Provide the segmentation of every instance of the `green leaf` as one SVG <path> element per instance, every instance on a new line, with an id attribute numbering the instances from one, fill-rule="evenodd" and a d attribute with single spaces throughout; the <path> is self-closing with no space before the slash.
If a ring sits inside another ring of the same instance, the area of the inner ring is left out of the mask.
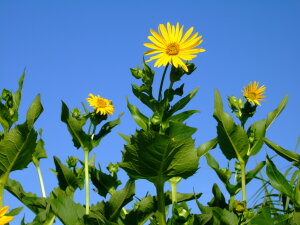
<path id="1" fill-rule="evenodd" d="M 250 221 L 249 225 L 258 225 L 262 224 L 267 225 L 274 225 L 274 222 L 272 218 L 270 213 L 270 209 L 267 207 L 263 208 L 262 207 L 262 211 Z"/>
<path id="2" fill-rule="evenodd" d="M 25 207 L 17 207 L 19 208 L 15 208 L 9 211 L 10 212 L 4 215 L 8 216 L 15 216 L 19 214 L 23 209 Z"/>
<path id="3" fill-rule="evenodd" d="M 189 138 L 197 131 L 197 128 L 190 127 L 184 124 L 177 122 L 170 122 L 170 125 L 166 132 L 167 135 L 174 140 L 178 141 L 179 142 L 182 140 Z"/>
<path id="4" fill-rule="evenodd" d="M 44 198 L 37 197 L 35 194 L 26 192 L 23 189 L 20 183 L 14 180 L 10 179 L 8 179 L 6 183 L 5 188 L 8 192 L 14 196 L 28 208 L 36 214 L 37 214 L 40 212 L 45 210 L 46 206 L 46 199 Z"/>
<path id="5" fill-rule="evenodd" d="M 141 199 L 141 201 L 135 203 L 134 209 L 129 212 L 126 216 L 125 220 L 125 224 L 136 225 L 142 225 L 146 223 L 149 219 L 157 210 L 157 200 L 156 196 L 153 196 L 149 195 Z M 200 193 L 196 194 L 191 194 L 181 193 L 177 192 L 177 201 L 178 203 L 193 200 L 200 197 L 201 195 Z M 172 195 L 170 191 L 168 191 L 164 194 L 165 196 L 165 204 L 168 205 L 172 204 L 172 199 L 171 195 Z"/>
<path id="6" fill-rule="evenodd" d="M 59 186 L 62 190 L 66 190 L 68 186 L 70 186 L 75 190 L 80 186 L 80 182 L 70 168 L 65 165 L 61 163 L 60 159 L 58 157 L 54 156 L 54 161 L 56 168 L 57 176 L 59 184 Z"/>
<path id="7" fill-rule="evenodd" d="M 71 134 L 74 145 L 77 148 L 81 148 L 86 151 L 90 151 L 94 148 L 93 147 L 91 143 L 91 135 L 86 134 L 82 129 L 86 122 L 86 119 L 83 118 L 79 120 L 71 116 L 71 115 L 67 106 L 64 102 L 62 102 L 62 106 L 61 119 L 62 122 L 66 123 L 70 134 Z"/>
<path id="8" fill-rule="evenodd" d="M 277 154 L 281 156 L 287 160 L 291 162 L 297 162 L 295 163 L 300 164 L 300 155 L 292 151 L 287 150 L 282 148 L 266 138 L 263 139 L 267 146 L 274 150 Z"/>
<path id="9" fill-rule="evenodd" d="M 40 115 L 43 111 L 43 108 L 40 101 L 40 95 L 37 95 L 27 112 L 26 117 L 26 118 L 28 125 L 33 125 L 36 120 Z"/>
<path id="10" fill-rule="evenodd" d="M 169 112 L 169 115 L 173 115 L 176 112 L 180 110 L 185 107 L 196 94 L 198 92 L 199 88 L 198 87 L 195 89 L 190 93 L 186 96 L 181 99 L 176 103 L 172 106 Z"/>
<path id="11" fill-rule="evenodd" d="M 39 166 L 39 160 L 43 158 L 47 158 L 47 156 L 46 151 L 44 147 L 45 143 L 44 143 L 43 139 L 40 138 L 37 142 L 36 145 L 35 150 L 32 156 L 33 164 L 34 162 L 35 166 Z"/>
<path id="12" fill-rule="evenodd" d="M 214 116 L 218 123 L 217 128 L 218 138 L 218 142 L 221 149 L 223 153 L 226 157 L 229 160 L 233 158 L 237 158 L 238 160 L 245 159 L 247 153 L 250 147 L 247 134 L 241 126 L 236 125 L 233 121 L 232 117 L 223 111 L 223 105 L 221 97 L 218 91 L 216 89 L 215 92 Z"/>
<path id="13" fill-rule="evenodd" d="M 225 200 L 225 198 L 223 194 L 220 189 L 216 183 L 213 184 L 212 192 L 214 196 L 213 199 L 207 204 L 211 207 L 217 207 L 215 206 L 222 208 L 227 208 L 228 205 L 227 204 Z"/>
<path id="14" fill-rule="evenodd" d="M 105 202 L 101 201 L 103 202 L 99 202 L 95 205 L 93 205 L 91 206 L 89 215 L 85 215 L 84 218 L 84 224 L 99 225 L 117 225 L 119 224 L 109 221 L 105 216 Z"/>
<path id="15" fill-rule="evenodd" d="M 104 197 L 109 193 L 111 193 L 117 189 L 117 188 L 121 183 L 117 178 L 116 176 L 112 176 L 104 173 L 100 170 L 98 170 L 94 167 L 91 167 L 89 172 L 91 177 L 91 180 L 93 184 L 97 189 L 98 194 Z"/>
<path id="16" fill-rule="evenodd" d="M 114 221 L 115 221 L 119 214 L 123 206 L 124 206 L 132 200 L 135 193 L 135 184 L 134 180 L 130 179 L 126 184 L 126 186 L 122 189 L 114 193 L 106 204 L 105 208 L 106 218 L 109 218 L 109 220 Z"/>
<path id="17" fill-rule="evenodd" d="M 114 127 L 120 124 L 120 120 L 121 116 L 125 113 L 121 113 L 116 120 L 110 121 L 104 124 L 101 128 L 98 134 L 96 135 L 95 136 L 92 141 L 93 147 L 94 148 L 99 145 L 99 144 L 103 137 L 107 135 L 107 134 L 111 132 Z"/>
<path id="18" fill-rule="evenodd" d="M 214 207 L 213 210 L 214 218 L 218 218 L 220 221 L 222 225 L 237 225 L 239 224 L 239 220 L 237 216 L 232 212 L 229 211 L 225 209 L 217 208 L 219 207 Z"/>
<path id="19" fill-rule="evenodd" d="M 144 130 L 147 130 L 149 121 L 149 118 L 145 116 L 145 115 L 141 113 L 139 109 L 135 106 L 130 104 L 128 100 L 128 97 L 127 100 L 127 106 L 130 111 L 131 114 L 134 120 L 137 124 L 139 126 Z"/>
<path id="20" fill-rule="evenodd" d="M 170 121 L 183 122 L 191 116 L 196 113 L 197 113 L 201 112 L 197 110 L 187 110 L 189 111 L 185 111 L 177 114 L 170 117 L 169 118 L 168 120 Z"/>
<path id="21" fill-rule="evenodd" d="M 258 163 L 254 169 L 247 172 L 246 175 L 246 184 L 250 182 L 253 178 L 255 178 L 258 173 L 259 173 L 266 163 L 265 161 L 260 161 L 262 162 Z"/>
<path id="22" fill-rule="evenodd" d="M 84 208 L 81 204 L 77 203 L 76 203 L 69 198 L 56 198 L 51 201 L 51 208 L 55 215 L 66 225 L 83 225 L 83 219 L 82 219 L 85 213 L 85 209 Z"/>
<path id="23" fill-rule="evenodd" d="M 6 135 L 4 137 L 0 142 L 0 153 L 1 151 L 0 158 L 0 175 L 6 174 L 8 175 L 12 171 L 17 170 L 21 170 L 27 167 L 27 165 L 31 162 L 33 153 L 35 149 L 36 143 L 37 134 L 32 127 L 25 122 L 24 124 L 18 125 L 13 129 Z"/>
<path id="24" fill-rule="evenodd" d="M 263 140 L 264 135 L 265 137 L 266 129 L 266 120 L 261 120 L 255 123 L 250 126 L 247 132 L 249 138 L 251 139 L 250 144 L 250 148 L 248 153 L 247 154 L 248 156 L 252 156 L 257 154 L 259 152 L 263 145 L 264 141 Z"/>
<path id="25" fill-rule="evenodd" d="M 130 177 L 137 179 L 146 179 L 154 183 L 158 178 L 166 181 L 173 177 L 181 177 L 186 178 L 194 174 L 198 168 L 198 161 L 197 152 L 194 148 L 194 142 L 190 137 L 183 140 L 177 141 L 166 135 L 160 134 L 158 132 L 141 130 L 136 132 L 136 134 L 131 137 L 130 144 L 125 145 L 125 152 L 123 152 L 123 160 L 119 165 L 127 172 Z"/>
<path id="26" fill-rule="evenodd" d="M 214 149 L 218 143 L 218 138 L 215 138 L 201 145 L 197 148 L 197 154 L 199 158 L 206 154 L 206 153 L 212 149 Z"/>
<path id="27" fill-rule="evenodd" d="M 286 94 L 284 98 L 280 103 L 277 108 L 268 114 L 266 122 L 266 131 L 277 117 L 278 117 L 285 107 L 287 103 L 288 99 L 288 95 Z"/>
<path id="28" fill-rule="evenodd" d="M 266 164 L 267 164 L 266 173 L 270 180 L 271 185 L 282 193 L 286 195 L 292 199 L 292 188 L 291 186 L 286 179 L 278 170 L 270 158 L 267 155 L 267 159 Z"/>
<path id="29" fill-rule="evenodd" d="M 120 133 L 118 133 L 119 137 L 120 135 L 124 141 L 128 144 L 130 143 L 130 139 L 131 137 L 127 135 Z"/>

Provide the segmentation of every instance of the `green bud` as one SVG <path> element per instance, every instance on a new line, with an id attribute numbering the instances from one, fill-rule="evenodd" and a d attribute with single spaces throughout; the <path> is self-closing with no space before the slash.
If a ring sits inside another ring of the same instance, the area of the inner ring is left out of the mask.
<path id="1" fill-rule="evenodd" d="M 232 173 L 229 169 L 223 168 L 221 170 L 224 175 L 225 175 L 227 180 L 231 180 L 230 179 L 232 175 Z"/>
<path id="2" fill-rule="evenodd" d="M 76 167 L 76 166 L 78 159 L 78 158 L 71 156 L 69 156 L 66 162 L 70 168 L 75 167 Z"/>
<path id="3" fill-rule="evenodd" d="M 8 89 L 3 89 L 1 97 L 3 100 L 7 101 L 11 99 L 12 99 L 12 95 L 11 91 L 7 90 Z"/>
<path id="4" fill-rule="evenodd" d="M 118 164 L 114 164 L 110 162 L 108 166 L 107 167 L 108 171 L 112 174 L 116 174 L 118 172 L 118 168 L 119 168 Z"/>
<path id="5" fill-rule="evenodd" d="M 162 122 L 161 121 L 160 115 L 156 114 L 155 113 L 151 119 L 151 123 L 154 125 L 158 125 Z"/>
<path id="6" fill-rule="evenodd" d="M 188 67 L 188 72 L 184 72 L 188 75 L 189 75 L 195 71 L 196 69 L 195 64 L 193 63 L 186 63 L 187 69 Z"/>
<path id="7" fill-rule="evenodd" d="M 133 76 L 137 79 L 139 79 L 143 77 L 143 72 L 140 68 L 139 66 L 136 68 L 131 68 L 130 70 Z"/>
<path id="8" fill-rule="evenodd" d="M 243 213 L 241 212 L 245 211 L 246 207 L 244 202 L 239 201 L 235 200 L 234 203 L 235 207 L 234 205 L 234 210 L 239 213 Z"/>
<path id="9" fill-rule="evenodd" d="M 75 119 L 79 119 L 81 114 L 81 112 L 78 108 L 74 108 L 71 113 L 72 113 L 72 117 L 77 118 Z"/>

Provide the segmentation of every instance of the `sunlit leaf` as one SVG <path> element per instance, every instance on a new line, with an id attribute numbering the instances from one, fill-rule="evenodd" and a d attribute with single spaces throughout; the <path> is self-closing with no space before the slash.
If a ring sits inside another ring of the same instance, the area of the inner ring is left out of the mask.
<path id="1" fill-rule="evenodd" d="M 266 124 L 266 131 L 274 121 L 276 118 L 277 117 L 278 117 L 285 107 L 287 103 L 288 99 L 288 95 L 285 95 L 285 96 L 276 109 L 269 113 L 267 117 Z"/>
<path id="2" fill-rule="evenodd" d="M 267 159 L 266 164 L 267 164 L 266 173 L 270 180 L 271 185 L 278 190 L 289 197 L 292 198 L 292 188 L 291 186 L 286 179 L 279 171 L 276 167 L 275 165 L 269 157 L 267 155 Z"/>
<path id="3" fill-rule="evenodd" d="M 149 120 L 145 115 L 141 113 L 139 109 L 135 106 L 130 104 L 127 98 L 127 106 L 130 111 L 133 118 L 139 127 L 140 126 L 143 130 L 147 130 L 148 125 L 149 121 Z"/>

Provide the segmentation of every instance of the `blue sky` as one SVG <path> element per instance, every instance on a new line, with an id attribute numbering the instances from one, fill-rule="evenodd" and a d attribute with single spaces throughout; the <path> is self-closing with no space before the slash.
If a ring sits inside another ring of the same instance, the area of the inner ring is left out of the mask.
<path id="1" fill-rule="evenodd" d="M 197 146 L 216 136 L 216 123 L 212 116 L 213 112 L 213 92 L 216 87 L 225 101 L 228 95 L 242 96 L 241 89 L 251 81 L 258 81 L 267 87 L 266 98 L 252 122 L 266 117 L 267 113 L 276 107 L 285 94 L 289 94 L 289 101 L 285 110 L 268 131 L 267 137 L 287 149 L 293 150 L 300 134 L 299 129 L 300 37 L 300 1 L 267 0 L 259 1 L 189 1 L 90 1 L 13 1 L 1 0 L 0 5 L 0 87 L 16 91 L 17 82 L 26 66 L 26 75 L 20 112 L 20 123 L 24 120 L 25 112 L 36 95 L 40 92 L 45 111 L 36 123 L 36 128 L 43 128 L 43 136 L 49 158 L 43 159 L 41 167 L 45 182 L 47 195 L 57 184 L 56 178 L 48 168 L 54 168 L 53 155 L 59 156 L 64 162 L 69 154 L 83 159 L 83 152 L 74 148 L 66 127 L 60 120 L 61 99 L 71 108 L 80 106 L 89 93 L 98 94 L 113 101 L 117 111 L 110 119 L 115 119 L 119 113 L 125 112 L 120 125 L 102 141 L 99 147 L 91 153 L 96 153 L 96 159 L 104 168 L 111 162 L 115 163 L 120 161 L 124 143 L 116 132 L 132 135 L 137 128 L 126 106 L 126 96 L 144 112 L 148 112 L 135 98 L 131 92 L 131 83 L 135 82 L 128 69 L 141 65 L 143 54 L 147 49 L 142 44 L 148 42 L 149 28 L 156 29 L 159 24 L 180 22 L 186 29 L 192 26 L 203 36 L 204 41 L 202 45 L 207 51 L 201 54 L 193 61 L 197 66 L 197 71 L 183 79 L 186 94 L 199 85 L 200 90 L 187 108 L 202 111 L 186 122 L 199 129 L 194 136 Z M 219 183 L 216 176 L 201 159 L 200 169 L 195 176 L 179 184 L 178 192 L 203 192 L 202 203 L 206 204 L 211 198 L 211 187 L 214 182 Z M 31 164 L 26 170 L 13 172 L 11 178 L 20 180 L 25 190 L 40 194 L 38 179 L 34 168 Z M 139 198 L 145 195 L 147 190 L 154 194 L 154 189 L 147 181 L 138 181 L 136 187 Z M 22 205 L 6 192 L 4 201 L 11 209 Z M 24 209 L 12 224 L 18 224 L 25 212 L 27 223 L 33 218 L 32 213 Z M 227 163 L 218 148 L 211 152 L 225 168 Z M 257 161 L 263 160 L 266 153 L 273 154 L 265 145 L 257 157 Z M 157 88 L 163 69 L 159 67 L 156 71 L 155 84 Z M 75 201 L 83 202 L 84 192 L 76 192 Z M 122 170 L 120 174 L 123 184 L 128 179 Z M 93 194 L 92 203 L 103 200 Z M 249 186 L 249 192 L 254 191 L 254 186 Z M 193 212 L 198 213 L 194 207 Z M 253 162 L 248 169 L 253 167 Z"/>

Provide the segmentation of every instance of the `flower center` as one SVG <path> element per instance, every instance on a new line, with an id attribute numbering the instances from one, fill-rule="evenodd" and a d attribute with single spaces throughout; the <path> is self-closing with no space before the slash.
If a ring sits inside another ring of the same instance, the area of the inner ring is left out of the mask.
<path id="1" fill-rule="evenodd" d="M 180 49 L 179 50 L 179 45 L 176 43 L 172 43 L 168 45 L 166 49 L 166 53 L 169 55 L 176 55 L 178 54 Z"/>
<path id="2" fill-rule="evenodd" d="M 97 108 L 105 108 L 107 106 L 106 102 L 101 99 L 97 99 L 97 103 L 95 104 L 97 104 Z"/>
<path id="3" fill-rule="evenodd" d="M 257 98 L 257 97 L 256 93 L 252 92 L 248 94 L 248 98 L 252 100 L 258 99 Z"/>

